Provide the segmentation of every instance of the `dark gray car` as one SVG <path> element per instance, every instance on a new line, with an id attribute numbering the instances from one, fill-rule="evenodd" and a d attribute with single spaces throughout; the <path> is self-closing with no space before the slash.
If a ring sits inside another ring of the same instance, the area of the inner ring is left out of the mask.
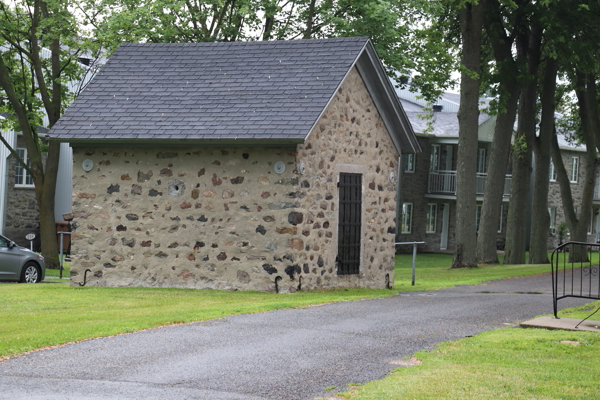
<path id="1" fill-rule="evenodd" d="M 0 235 L 0 281 L 17 281 L 29 283 L 34 283 L 41 282 L 45 276 L 45 266 L 43 256 L 37 254 L 26 248 L 18 246 L 12 241 L 4 236 Z"/>

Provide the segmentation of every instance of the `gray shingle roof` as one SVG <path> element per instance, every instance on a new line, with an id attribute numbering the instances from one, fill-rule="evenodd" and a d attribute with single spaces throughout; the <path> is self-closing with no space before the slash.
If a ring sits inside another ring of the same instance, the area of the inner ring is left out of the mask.
<path id="1" fill-rule="evenodd" d="M 308 40 L 257 42 L 163 44 L 123 44 L 50 132 L 51 136 L 60 140 L 95 139 L 304 139 L 368 41 L 366 37 Z"/>

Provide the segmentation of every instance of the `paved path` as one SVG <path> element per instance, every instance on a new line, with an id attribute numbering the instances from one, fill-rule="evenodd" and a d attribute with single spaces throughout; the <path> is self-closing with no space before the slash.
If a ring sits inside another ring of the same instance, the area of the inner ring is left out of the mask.
<path id="1" fill-rule="evenodd" d="M 311 399 L 327 395 L 325 388 L 335 385 L 341 391 L 351 382 L 361 383 L 382 378 L 394 367 L 393 363 L 421 349 L 434 348 L 437 343 L 461 338 L 496 328 L 512 326 L 540 314 L 551 313 L 550 275 L 534 277 L 509 279 L 476 286 L 466 286 L 434 292 L 412 292 L 388 298 L 326 305 L 301 309 L 232 317 L 221 320 L 158 329 L 110 338 L 97 339 L 19 357 L 0 363 L 0 398 L 5 399 L 228 399 Z M 565 300 L 560 303 L 561 308 L 586 303 L 582 300 Z"/>

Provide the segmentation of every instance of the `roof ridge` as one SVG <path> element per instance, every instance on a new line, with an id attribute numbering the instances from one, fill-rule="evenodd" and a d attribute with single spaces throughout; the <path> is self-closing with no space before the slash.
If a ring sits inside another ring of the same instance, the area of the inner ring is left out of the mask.
<path id="1" fill-rule="evenodd" d="M 351 36 L 347 37 L 326 38 L 320 39 L 304 39 L 282 40 L 270 40 L 266 41 L 262 40 L 236 41 L 229 42 L 225 41 L 195 42 L 174 42 L 144 43 L 124 42 L 119 46 L 136 47 L 136 46 L 145 47 L 155 46 L 159 47 L 182 46 L 180 47 L 188 46 L 207 47 L 221 45 L 241 46 L 242 45 L 271 45 L 296 43 L 302 43 L 306 44 L 311 43 L 342 42 L 365 42 L 370 39 L 365 36 Z"/>

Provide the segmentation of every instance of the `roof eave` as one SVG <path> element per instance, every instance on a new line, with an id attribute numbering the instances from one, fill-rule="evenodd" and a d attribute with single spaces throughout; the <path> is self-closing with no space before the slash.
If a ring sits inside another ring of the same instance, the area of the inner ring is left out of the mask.
<path id="1" fill-rule="evenodd" d="M 75 138 L 49 138 L 49 140 L 65 143 L 69 143 L 73 147 L 104 147 L 119 146 L 127 144 L 135 145 L 137 147 L 151 147 L 167 145 L 168 146 L 189 146 L 193 145 L 210 146 L 238 146 L 261 147 L 293 146 L 303 143 L 304 139 L 202 139 L 138 139 L 134 138 L 120 139 L 94 138 L 77 139 Z"/>
<path id="2" fill-rule="evenodd" d="M 416 153 L 422 151 L 412 127 L 380 60 L 377 55 L 372 42 L 368 40 L 356 62 L 356 67 L 364 82 L 370 94 L 399 153 Z"/>

